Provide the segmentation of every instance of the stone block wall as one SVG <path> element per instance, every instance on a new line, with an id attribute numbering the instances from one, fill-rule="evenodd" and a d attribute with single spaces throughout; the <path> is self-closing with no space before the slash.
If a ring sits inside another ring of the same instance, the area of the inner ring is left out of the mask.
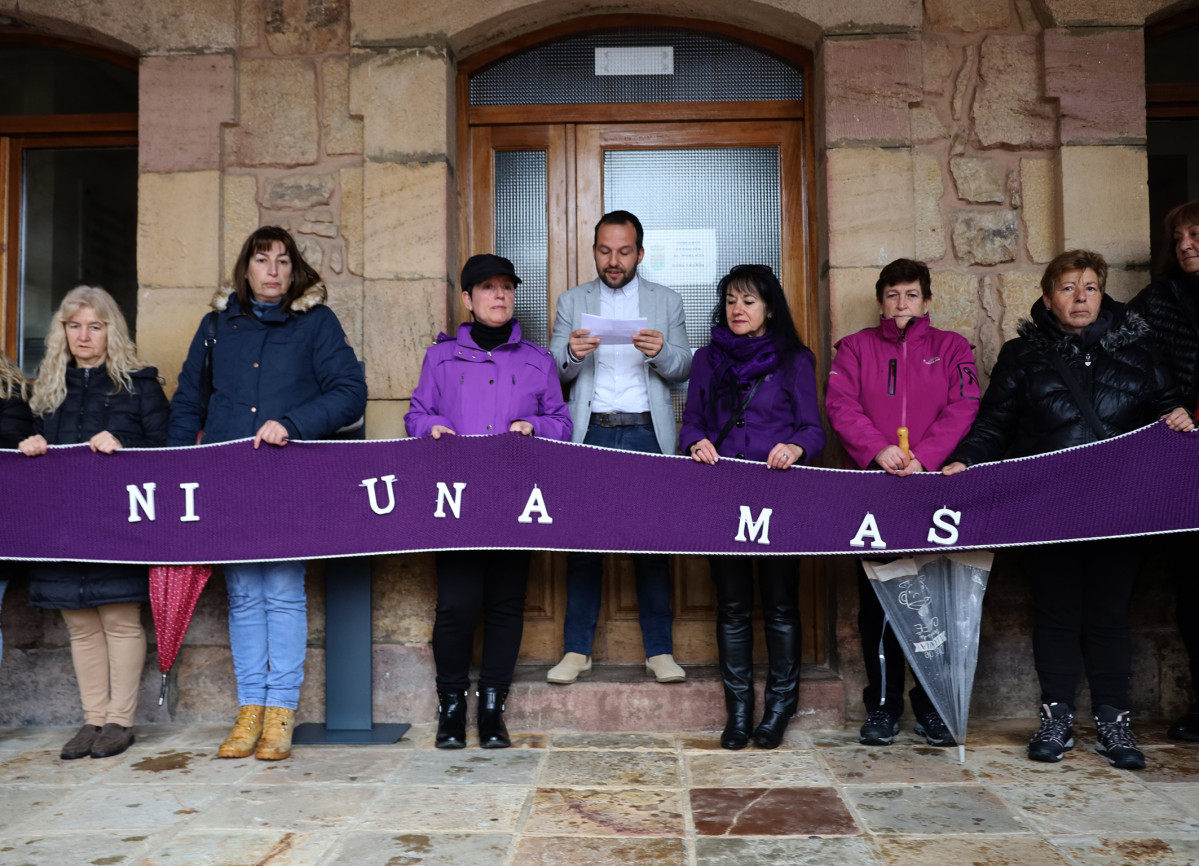
<path id="1" fill-rule="evenodd" d="M 330 300 L 368 371 L 370 437 L 403 436 L 403 419 L 426 346 L 450 323 L 459 254 L 455 83 L 458 59 L 511 37 L 583 15 L 630 13 L 627 0 L 444 0 L 76 0 L 0 0 L 0 24 L 89 41 L 140 56 L 138 281 L 140 349 L 173 386 L 188 345 L 215 289 L 228 286 L 234 261 L 248 232 L 267 222 L 289 227 L 330 288 Z M 817 65 L 808 92 L 817 145 L 816 220 L 822 261 L 821 308 L 828 311 L 821 357 L 828 360 L 833 341 L 876 320 L 873 286 L 879 267 L 899 255 L 923 258 L 934 272 L 934 322 L 965 334 L 975 345 L 983 375 L 1038 295 L 1043 264 L 1068 245 L 1094 247 L 1110 258 L 1112 294 L 1125 299 L 1146 282 L 1148 254 L 1142 27 L 1168 0 L 775 0 L 739 5 L 716 0 L 650 0 L 638 12 L 714 20 L 789 40 L 812 50 Z M 435 586 L 431 555 L 380 557 L 374 561 L 377 720 L 432 717 L 430 637 Z M 19 578 L 4 603 L 5 651 L 0 687 L 11 698 L 0 709 L 0 724 L 72 722 L 75 700 L 64 631 L 57 615 L 29 610 Z M 156 707 L 157 674 L 148 664 L 142 718 L 223 719 L 231 714 L 234 695 L 220 574 L 202 599 L 173 676 L 177 690 L 166 708 Z M 990 715 L 1025 715 L 1035 692 L 1028 648 L 1027 589 L 1002 555 L 984 621 L 978 711 Z M 1174 710 L 1186 701 L 1183 687 L 1171 673 L 1179 651 L 1166 618 L 1167 581 L 1158 573 L 1138 604 L 1137 640 L 1145 686 L 1137 700 L 1153 715 Z M 861 678 L 854 581 L 834 566 L 838 664 L 855 718 Z M 310 569 L 310 656 L 301 712 L 309 720 L 323 716 L 323 568 Z M 394 696 L 419 691 L 429 685 L 424 704 L 398 708 Z"/>

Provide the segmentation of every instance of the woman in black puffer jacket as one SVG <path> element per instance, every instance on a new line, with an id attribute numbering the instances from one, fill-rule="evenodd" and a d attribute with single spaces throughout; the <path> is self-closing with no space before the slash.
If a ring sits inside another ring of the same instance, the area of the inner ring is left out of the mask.
<path id="1" fill-rule="evenodd" d="M 975 422 L 942 471 L 950 476 L 973 464 L 1038 454 L 1090 443 L 1131 431 L 1164 416 L 1171 429 L 1185 432 L 1195 428 L 1176 387 L 1162 368 L 1144 321 L 1104 294 L 1108 267 L 1100 254 L 1078 250 L 1061 254 L 1049 264 L 1041 281 L 1043 294 L 1018 330 L 1019 336 L 1003 345 Z M 1099 738 L 1098 751 L 1118 768 L 1141 769 L 1146 763 L 1129 730 L 1131 647 L 1128 610 L 1142 549 L 1135 538 L 1077 542 L 1022 548 L 1019 559 L 1031 579 L 1034 601 L 1034 657 L 1041 688 L 1041 727 L 1029 742 L 1029 758 L 1056 763 L 1073 744 L 1074 703 L 1080 652 L 1085 666 Z M 1091 404 L 1087 413 L 1073 393 L 1076 389 Z M 1079 514 L 1059 515 L 1064 521 L 1085 515 L 1085 503 L 1080 503 Z"/>
<path id="2" fill-rule="evenodd" d="M 169 406 L 155 369 L 139 361 L 123 316 L 114 299 L 101 288 L 78 286 L 65 296 L 47 334 L 46 349 L 30 403 L 34 416 L 34 433 L 17 446 L 26 456 L 46 458 L 48 446 L 87 443 L 91 451 L 109 455 L 124 447 L 159 447 L 165 444 Z M 61 610 L 71 638 L 71 650 L 84 712 L 84 725 L 63 748 L 60 758 L 105 757 L 123 753 L 134 740 L 132 729 L 147 642 L 140 618 L 140 602 L 148 601 L 147 566 L 62 562 L 38 563 L 31 567 L 30 605 Z M 85 490 L 79 507 L 94 507 Z"/>
<path id="3" fill-rule="evenodd" d="M 1181 390 L 1185 406 L 1194 412 L 1199 404 L 1199 199 L 1179 206 L 1168 213 L 1164 219 L 1165 239 L 1156 271 L 1158 276 L 1127 305 L 1147 322 L 1160 349 L 1163 362 Z M 1175 577 L 1177 595 L 1176 616 L 1179 631 L 1188 655 L 1192 690 L 1199 696 L 1199 582 L 1194 579 L 1193 534 L 1183 533 L 1161 538 L 1160 548 Z M 1170 738 L 1199 742 L 1199 702 L 1195 702 L 1167 731 Z"/>

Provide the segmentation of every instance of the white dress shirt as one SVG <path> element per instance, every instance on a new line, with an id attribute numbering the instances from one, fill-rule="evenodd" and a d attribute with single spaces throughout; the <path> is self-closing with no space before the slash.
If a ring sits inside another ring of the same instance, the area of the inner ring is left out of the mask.
<path id="1" fill-rule="evenodd" d="M 646 412 L 650 409 L 645 367 L 646 356 L 633 345 L 606 345 L 602 343 L 596 351 L 596 376 L 591 411 L 597 413 L 610 413 L 614 412 L 635 413 Z M 620 289 L 612 289 L 601 281 L 600 298 L 600 315 L 607 318 L 626 319 L 639 317 L 639 277 L 635 276 L 629 283 Z"/>

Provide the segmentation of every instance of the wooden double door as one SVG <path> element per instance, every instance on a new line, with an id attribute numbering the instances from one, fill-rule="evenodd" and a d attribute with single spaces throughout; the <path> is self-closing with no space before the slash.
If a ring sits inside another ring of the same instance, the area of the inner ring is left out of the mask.
<path id="1" fill-rule="evenodd" d="M 810 346 L 820 346 L 811 227 L 807 207 L 810 167 L 802 117 L 691 118 L 663 122 L 649 119 L 679 106 L 666 105 L 661 113 L 618 106 L 568 107 L 562 122 L 495 122 L 520 117 L 521 109 L 476 111 L 485 121 L 466 125 L 463 146 L 461 257 L 490 250 L 512 259 L 523 281 L 517 296 L 517 314 L 526 337 L 547 346 L 556 302 L 561 293 L 596 276 L 592 247 L 595 222 L 606 211 L 624 208 L 637 214 L 645 226 L 645 257 L 638 271 L 643 277 L 669 286 L 683 295 L 691 348 L 707 344 L 718 281 L 735 263 L 768 263 L 782 278 L 799 332 Z M 704 556 L 672 556 L 675 657 L 685 663 L 715 663 L 715 640 L 715 596 Z M 521 662 L 548 663 L 560 659 L 566 598 L 566 554 L 537 553 L 531 566 Z M 633 562 L 627 554 L 605 557 L 604 600 L 593 651 L 596 661 L 619 664 L 643 662 Z M 804 560 L 801 583 L 805 662 L 825 662 L 828 628 L 825 580 L 820 562 Z M 672 393 L 679 418 L 686 391 L 683 382 Z M 725 106 L 720 113 L 736 116 L 736 107 Z M 604 112 L 622 116 L 604 122 Z M 632 495 L 626 508 L 637 509 Z M 681 516 L 689 503 L 679 502 Z"/>

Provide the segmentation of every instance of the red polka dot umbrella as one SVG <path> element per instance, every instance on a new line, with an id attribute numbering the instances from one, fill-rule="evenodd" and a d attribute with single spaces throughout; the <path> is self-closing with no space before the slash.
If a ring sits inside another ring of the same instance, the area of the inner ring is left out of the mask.
<path id="1" fill-rule="evenodd" d="M 178 653 L 199 597 L 212 572 L 212 567 L 207 565 L 170 565 L 166 566 L 152 566 L 149 570 L 149 593 L 155 626 L 159 667 L 162 674 L 162 685 L 158 704 L 163 705 L 167 689 L 167 675 Z"/>

